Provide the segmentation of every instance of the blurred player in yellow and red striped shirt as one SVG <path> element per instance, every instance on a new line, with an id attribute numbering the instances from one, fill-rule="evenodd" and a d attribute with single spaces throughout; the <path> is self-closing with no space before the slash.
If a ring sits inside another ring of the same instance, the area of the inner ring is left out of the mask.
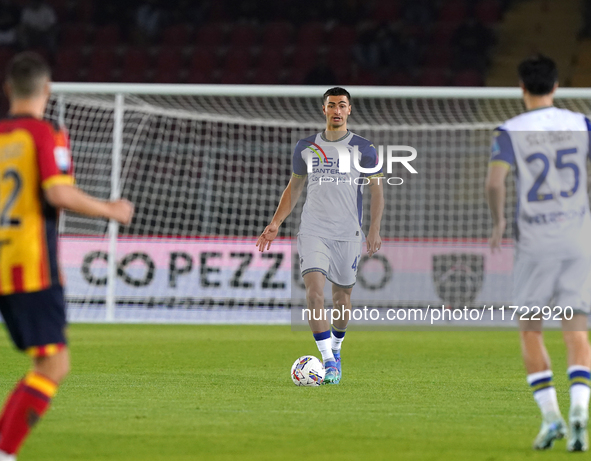
<path id="1" fill-rule="evenodd" d="M 7 67 L 4 89 L 10 101 L 9 116 L 0 121 L 0 313 L 16 347 L 32 356 L 33 368 L 17 385 L 6 401 L 0 417 L 0 461 L 13 461 L 31 428 L 45 412 L 60 383 L 69 371 L 70 363 L 65 334 L 66 320 L 64 295 L 58 265 L 57 246 L 59 209 L 63 208 L 87 215 L 112 219 L 128 225 L 133 215 L 133 206 L 125 200 L 107 202 L 91 198 L 74 185 L 73 169 L 68 138 L 65 131 L 44 120 L 43 117 L 50 93 L 50 70 L 46 62 L 35 53 L 25 52 L 14 57 Z"/>

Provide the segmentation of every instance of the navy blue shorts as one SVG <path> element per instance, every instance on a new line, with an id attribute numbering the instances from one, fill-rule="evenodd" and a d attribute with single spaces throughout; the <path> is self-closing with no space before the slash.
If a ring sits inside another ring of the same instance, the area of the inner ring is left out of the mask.
<path id="1" fill-rule="evenodd" d="M 34 357 L 53 355 L 66 346 L 67 342 L 65 337 L 66 317 L 65 302 L 63 289 L 59 284 L 48 289 L 35 292 L 13 294 L 0 296 L 0 313 L 15 345 L 19 349 Z"/>

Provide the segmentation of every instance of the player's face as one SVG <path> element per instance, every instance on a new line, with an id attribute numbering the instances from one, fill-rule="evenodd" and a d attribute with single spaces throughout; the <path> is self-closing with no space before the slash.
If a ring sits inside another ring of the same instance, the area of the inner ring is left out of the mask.
<path id="1" fill-rule="evenodd" d="M 347 97 L 343 95 L 344 96 L 329 96 L 327 97 L 323 106 L 323 112 L 326 118 L 328 128 L 337 129 L 346 125 L 347 119 L 351 112 L 351 105 L 350 105 Z"/>

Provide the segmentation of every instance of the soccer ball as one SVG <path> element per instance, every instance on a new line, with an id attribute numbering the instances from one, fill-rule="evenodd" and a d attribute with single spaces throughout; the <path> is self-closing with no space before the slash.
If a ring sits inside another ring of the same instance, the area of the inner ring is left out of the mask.
<path id="1" fill-rule="evenodd" d="M 294 383 L 298 386 L 308 386 L 312 387 L 321 385 L 325 376 L 325 370 L 321 361 L 313 356 L 302 356 L 295 361 L 291 369 L 291 376 Z"/>

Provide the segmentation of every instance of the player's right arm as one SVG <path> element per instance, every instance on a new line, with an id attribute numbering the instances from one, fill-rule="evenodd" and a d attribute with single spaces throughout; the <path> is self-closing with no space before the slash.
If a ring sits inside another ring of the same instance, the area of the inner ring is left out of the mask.
<path id="1" fill-rule="evenodd" d="M 63 129 L 50 128 L 48 124 L 40 124 L 35 130 L 35 135 L 37 150 L 37 159 L 43 193 L 49 204 L 58 209 L 62 208 L 92 217 L 100 217 L 108 219 L 113 219 L 123 224 L 129 224 L 133 215 L 133 205 L 126 200 L 103 201 L 90 196 L 74 185 L 73 169 L 68 137 Z"/>
<path id="2" fill-rule="evenodd" d="M 265 229 L 258 239 L 256 245 L 261 252 L 269 250 L 272 242 L 277 236 L 278 232 L 280 226 L 289 215 L 297 203 L 305 185 L 306 177 L 293 174 L 280 199 L 277 209 L 270 223 Z"/>
<path id="3" fill-rule="evenodd" d="M 93 217 L 100 217 L 108 219 L 113 219 L 125 225 L 129 224 L 133 215 L 134 209 L 132 204 L 128 201 L 123 199 L 110 202 L 99 200 L 85 193 L 74 185 L 59 184 L 51 186 L 44 190 L 45 197 L 50 204 L 57 208 L 63 208 L 78 213 Z"/>
<path id="4" fill-rule="evenodd" d="M 271 222 L 265 229 L 258 239 L 256 245 L 261 252 L 269 250 L 272 242 L 277 236 L 278 232 L 280 226 L 289 215 L 297 203 L 304 187 L 307 175 L 307 165 L 302 156 L 302 152 L 307 148 L 308 144 L 300 140 L 296 145 L 294 151 L 292 165 L 292 176 L 288 184 L 281 197 L 279 204 Z"/>

